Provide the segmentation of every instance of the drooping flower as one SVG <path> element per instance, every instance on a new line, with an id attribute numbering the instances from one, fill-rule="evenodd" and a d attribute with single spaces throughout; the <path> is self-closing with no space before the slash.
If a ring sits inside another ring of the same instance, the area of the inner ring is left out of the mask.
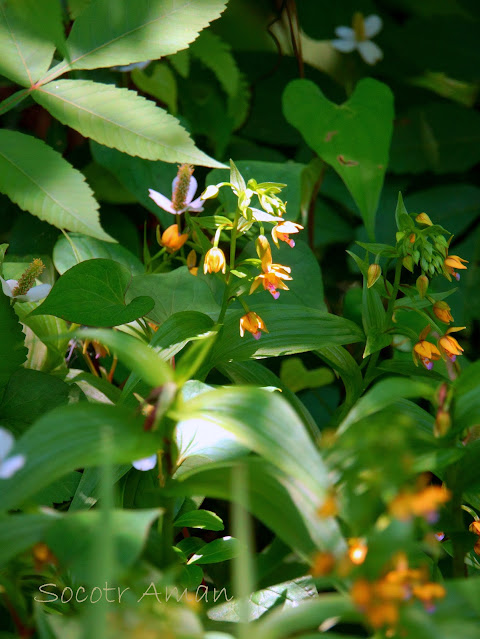
<path id="1" fill-rule="evenodd" d="M 246 331 L 250 332 L 257 341 L 261 336 L 261 331 L 268 333 L 268 331 L 262 318 L 253 311 L 250 311 L 240 318 L 240 336 L 243 337 Z"/>
<path id="2" fill-rule="evenodd" d="M 159 233 L 157 232 L 157 237 L 160 245 L 165 247 L 169 253 L 173 253 L 180 249 L 185 243 L 189 237 L 188 233 L 179 234 L 178 224 L 173 224 L 166 229 L 163 233 L 159 239 L 158 237 Z M 157 231 L 158 231 L 159 227 L 157 227 Z"/>
<path id="3" fill-rule="evenodd" d="M 42 273 L 45 267 L 41 259 L 34 259 L 33 261 L 22 275 L 18 281 L 13 279 L 5 280 L 0 276 L 3 293 L 14 300 L 24 302 L 33 302 L 38 301 L 46 297 L 49 293 L 52 285 L 46 284 L 35 285 L 36 278 Z"/>
<path id="4" fill-rule="evenodd" d="M 221 249 L 215 246 L 210 249 L 207 252 L 204 259 L 204 273 L 210 273 L 222 271 L 225 275 L 226 269 L 226 260 L 225 255 Z"/>
<path id="5" fill-rule="evenodd" d="M 453 362 L 455 361 L 457 356 L 462 354 L 464 350 L 460 345 L 456 339 L 450 335 L 450 333 L 459 331 L 464 329 L 466 327 L 450 327 L 443 336 L 439 338 L 438 342 L 438 346 L 442 354 L 447 357 Z"/>
<path id="6" fill-rule="evenodd" d="M 335 29 L 335 33 L 339 39 L 331 41 L 332 46 L 340 52 L 347 53 L 357 50 L 364 61 L 369 65 L 373 65 L 383 58 L 383 52 L 371 39 L 379 33 L 382 28 L 382 19 L 377 15 L 370 15 L 365 19 L 361 13 L 357 12 L 353 16 L 352 23 L 352 27 L 340 26 Z"/>
<path id="7" fill-rule="evenodd" d="M 187 267 L 190 273 L 195 276 L 198 274 L 198 267 L 196 266 L 197 262 L 197 256 L 195 250 L 192 249 L 189 253 L 188 252 L 186 263 L 187 261 Z"/>
<path id="8" fill-rule="evenodd" d="M 428 582 L 423 584 L 414 585 L 412 589 L 413 596 L 420 600 L 424 605 L 428 613 L 429 612 L 433 612 L 435 608 L 434 601 L 437 599 L 444 598 L 446 594 L 445 588 L 440 584 L 433 582 Z"/>
<path id="9" fill-rule="evenodd" d="M 352 563 L 356 565 L 360 565 L 364 562 L 368 552 L 368 547 L 364 540 L 355 538 L 349 541 L 348 557 Z"/>
<path id="10" fill-rule="evenodd" d="M 448 255 L 444 261 L 444 265 L 446 270 L 448 274 L 453 275 L 458 282 L 460 279 L 460 274 L 455 271 L 455 269 L 464 270 L 468 268 L 463 264 L 469 262 L 455 255 Z"/>
<path id="11" fill-rule="evenodd" d="M 389 506 L 390 513 L 399 520 L 410 520 L 413 516 L 422 517 L 430 523 L 435 523 L 438 519 L 438 510 L 440 506 L 450 500 L 451 496 L 451 492 L 443 486 L 430 485 L 416 492 L 402 492 L 393 499 Z"/>
<path id="12" fill-rule="evenodd" d="M 161 208 L 166 211 L 175 215 L 179 215 L 187 211 L 199 212 L 203 211 L 203 201 L 200 197 L 193 199 L 197 190 L 198 186 L 197 180 L 192 175 L 194 167 L 188 164 L 183 164 L 179 167 L 177 175 L 172 183 L 172 196 L 170 200 L 162 194 L 152 189 L 149 189 L 149 197 Z"/>
<path id="13" fill-rule="evenodd" d="M 289 221 L 283 221 L 278 224 L 272 228 L 271 234 L 274 242 L 277 247 L 279 246 L 279 240 L 285 242 L 292 248 L 295 246 L 295 241 L 289 237 L 290 234 L 294 234 L 299 232 L 299 231 L 303 230 L 303 226 L 293 222 Z"/>
<path id="14" fill-rule="evenodd" d="M 19 454 L 9 457 L 9 455 L 13 447 L 15 442 L 14 438 L 10 432 L 2 427 L 0 427 L 0 479 L 9 479 L 24 466 L 26 460 L 24 455 Z"/>
<path id="15" fill-rule="evenodd" d="M 422 224 L 428 226 L 432 226 L 433 224 L 430 218 L 426 213 L 422 212 L 423 213 L 418 214 L 415 219 L 419 224 Z"/>
<path id="16" fill-rule="evenodd" d="M 416 366 L 418 366 L 418 359 L 420 359 L 421 363 L 427 370 L 431 370 L 433 367 L 433 361 L 439 360 L 441 357 L 441 353 L 435 345 L 425 339 L 430 331 L 430 326 L 428 326 L 420 333 L 419 340 L 415 345 L 412 352 L 413 359 Z"/>
<path id="17" fill-rule="evenodd" d="M 451 314 L 451 309 L 447 303 L 443 301 L 437 301 L 433 306 L 433 311 L 437 318 L 444 323 L 448 324 L 453 321 L 453 317 Z"/>
<path id="18" fill-rule="evenodd" d="M 151 470 L 156 466 L 157 462 L 157 454 L 154 454 L 148 457 L 140 459 L 132 462 L 132 466 L 136 469 L 140 471 L 147 471 Z"/>
<path id="19" fill-rule="evenodd" d="M 276 300 L 281 293 L 276 289 L 289 290 L 283 280 L 292 280 L 292 277 L 290 276 L 291 268 L 283 265 L 273 263 L 270 245 L 266 237 L 261 235 L 257 238 L 256 245 L 257 253 L 261 261 L 262 273 L 253 280 L 250 290 L 251 295 L 258 287 L 262 283 L 265 290 L 269 291 Z"/>

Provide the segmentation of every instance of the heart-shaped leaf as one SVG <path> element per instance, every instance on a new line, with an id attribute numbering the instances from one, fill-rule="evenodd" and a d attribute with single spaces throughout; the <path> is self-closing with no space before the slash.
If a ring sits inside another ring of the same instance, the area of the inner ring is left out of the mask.
<path id="1" fill-rule="evenodd" d="M 54 286 L 46 300 L 33 311 L 31 315 L 54 315 L 70 322 L 89 326 L 104 327 L 110 327 L 128 323 L 149 313 L 154 308 L 154 302 L 152 298 L 144 296 L 134 298 L 127 306 L 125 302 L 125 294 L 131 279 L 131 275 L 128 269 L 120 263 L 107 259 L 100 258 L 85 261 L 72 267 L 61 276 Z"/>
<path id="2" fill-rule="evenodd" d="M 283 108 L 286 119 L 299 130 L 307 143 L 322 159 L 333 167 L 343 180 L 354 198 L 360 210 L 369 233 L 373 238 L 375 215 L 388 161 L 388 154 L 392 133 L 394 112 L 393 107 L 393 96 L 389 88 L 381 82 L 367 78 L 359 82 L 350 98 L 341 105 L 330 102 L 313 82 L 303 79 L 291 81 L 286 88 L 283 97 Z"/>

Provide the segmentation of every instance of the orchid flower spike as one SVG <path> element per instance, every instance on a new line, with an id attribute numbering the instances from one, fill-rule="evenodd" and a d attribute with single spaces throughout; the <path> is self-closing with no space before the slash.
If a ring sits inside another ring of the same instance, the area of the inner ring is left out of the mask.
<path id="1" fill-rule="evenodd" d="M 203 200 L 199 197 L 194 200 L 198 185 L 197 181 L 193 176 L 194 166 L 187 164 L 183 164 L 179 167 L 177 175 L 172 183 L 172 196 L 170 200 L 162 194 L 152 189 L 149 189 L 149 197 L 162 209 L 174 215 L 179 215 L 187 211 L 199 212 L 203 211 Z"/>
<path id="2" fill-rule="evenodd" d="M 371 39 L 379 33 L 382 28 L 382 19 L 377 15 L 371 15 L 366 18 L 358 12 L 353 15 L 352 27 L 340 26 L 335 29 L 335 33 L 338 38 L 330 42 L 335 49 L 344 53 L 349 53 L 357 50 L 365 62 L 370 65 L 373 65 L 383 58 L 383 52 Z"/>
<path id="3" fill-rule="evenodd" d="M 26 460 L 24 455 L 15 455 L 9 458 L 9 455 L 15 443 L 12 434 L 7 430 L 0 426 L 0 479 L 9 479 L 24 466 Z"/>

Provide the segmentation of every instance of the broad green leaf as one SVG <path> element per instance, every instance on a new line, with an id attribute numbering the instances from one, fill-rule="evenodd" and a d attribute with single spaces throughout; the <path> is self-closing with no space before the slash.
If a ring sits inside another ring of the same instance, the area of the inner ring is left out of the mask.
<path id="1" fill-rule="evenodd" d="M 308 576 L 290 581 L 276 584 L 264 589 L 252 593 L 248 600 L 248 620 L 252 621 L 259 618 L 273 609 L 280 606 L 284 609 L 295 607 L 303 600 L 318 596 L 317 590 L 314 585 L 312 577 Z M 226 602 L 211 608 L 208 612 L 209 619 L 215 620 L 221 622 L 238 622 L 242 619 L 239 614 L 239 601 L 235 599 L 230 602 Z"/>
<path id="2" fill-rule="evenodd" d="M 125 463 L 153 454 L 158 448 L 158 442 L 153 434 L 143 432 L 143 418 L 129 416 L 124 410 L 113 406 L 83 403 L 58 408 L 42 416 L 16 443 L 13 454 L 23 454 L 26 459 L 25 465 L 11 478 L 0 482 L 0 509 L 6 510 L 20 506 L 28 498 L 63 475 L 78 468 L 102 465 L 104 459 L 104 452 L 102 444 L 104 431 L 112 434 L 112 463 Z"/>
<path id="3" fill-rule="evenodd" d="M 74 168 L 60 155 L 40 140 L 15 131 L 0 130 L 0 190 L 7 195 L 21 208 L 59 228 L 83 233 L 107 241 L 114 241 L 101 227 L 99 222 L 98 205 L 82 174 Z"/>
<path id="4" fill-rule="evenodd" d="M 189 51 L 192 56 L 198 58 L 202 63 L 213 71 L 222 87 L 229 96 L 233 97 L 238 93 L 240 82 L 240 73 L 238 68 L 232 55 L 230 46 L 226 43 L 217 35 L 210 30 L 202 32 L 195 42 L 190 46 Z"/>
<path id="5" fill-rule="evenodd" d="M 283 396 L 291 404 L 301 418 L 314 441 L 321 435 L 317 424 L 301 400 L 269 369 L 258 362 L 249 360 L 251 361 L 239 362 L 234 361 L 218 365 L 218 370 L 227 377 L 235 384 L 240 385 L 250 384 L 255 386 L 280 388 Z"/>
<path id="6" fill-rule="evenodd" d="M 161 324 L 173 314 L 183 311 L 198 311 L 216 319 L 220 313 L 220 308 L 214 298 L 210 288 L 202 278 L 194 276 L 188 271 L 187 267 L 180 267 L 168 273 L 142 275 L 133 278 L 127 294 L 127 301 L 139 295 L 150 295 L 155 301 L 155 306 L 148 316 L 153 320 Z"/>
<path id="7" fill-rule="evenodd" d="M 96 340 L 111 350 L 131 371 L 135 373 L 148 384 L 154 387 L 162 385 L 171 380 L 173 376 L 170 366 L 148 345 L 139 339 L 120 331 L 116 331 L 103 329 L 85 329 L 76 331 L 76 335 L 83 339 L 91 339 Z"/>
<path id="8" fill-rule="evenodd" d="M 68 10 L 71 17 L 74 20 L 85 10 L 92 0 L 68 0 Z"/>
<path id="9" fill-rule="evenodd" d="M 233 434 L 242 443 L 275 465 L 284 472 L 302 481 L 321 499 L 328 486 L 327 472 L 320 455 L 307 432 L 304 425 L 294 410 L 279 394 L 251 387 L 233 387 L 205 392 L 186 402 L 182 408 L 182 419 L 200 420 L 206 430 L 212 425 L 218 426 Z"/>
<path id="10" fill-rule="evenodd" d="M 297 306 L 283 305 L 280 314 L 274 305 L 263 306 L 252 304 L 252 308 L 264 321 L 269 333 L 263 333 L 260 339 L 256 340 L 248 333 L 242 338 L 239 333 L 239 321 L 244 311 L 228 311 L 223 329 L 212 350 L 208 363 L 212 367 L 221 362 L 246 360 L 252 357 L 256 358 L 300 353 L 331 345 L 340 345 L 361 342 L 364 338 L 361 329 L 354 323 L 337 316 L 314 309 Z"/>
<path id="11" fill-rule="evenodd" d="M 195 554 L 189 559 L 189 564 L 209 564 L 218 563 L 229 560 L 239 555 L 239 543 L 237 539 L 230 537 L 225 537 L 223 538 L 214 540 L 214 541 L 205 545 Z"/>
<path id="12" fill-rule="evenodd" d="M 387 327 L 387 316 L 379 293 L 374 287 L 368 288 L 367 284 L 367 280 L 364 276 L 363 283 L 362 306 L 362 315 L 364 330 L 367 337 L 366 346 L 363 355 L 364 358 L 374 353 L 391 344 L 392 340 L 392 336 L 384 333 Z"/>
<path id="13" fill-rule="evenodd" d="M 434 386 L 424 382 L 398 377 L 391 377 L 380 381 L 362 397 L 350 411 L 341 424 L 338 433 L 343 432 L 356 422 L 369 416 L 381 410 L 400 399 L 419 397 L 430 399 L 434 396 Z"/>
<path id="14" fill-rule="evenodd" d="M 62 33 L 62 24 L 59 4 L 57 0 L 3 0 L 0 4 L 0 72 L 5 76 L 24 87 L 30 87 L 46 73 L 49 67 L 57 44 Z"/>
<path id="15" fill-rule="evenodd" d="M 177 110 L 177 81 L 174 73 L 170 67 L 165 63 L 160 62 L 148 66 L 147 70 L 135 69 L 132 71 L 131 78 L 135 85 L 139 90 L 152 96 L 167 106 L 170 113 L 176 116 Z"/>
<path id="16" fill-rule="evenodd" d="M 395 173 L 418 173 L 429 171 L 441 174 L 466 171 L 479 162 L 480 156 L 478 141 L 480 137 L 480 114 L 475 110 L 444 102 L 434 102 L 413 107 L 399 116 L 393 135 L 389 169 Z"/>
<path id="17" fill-rule="evenodd" d="M 319 548 L 328 549 L 334 552 L 341 552 L 344 548 L 344 544 L 335 521 L 331 519 L 320 519 L 316 513 L 318 506 L 310 493 L 303 485 L 288 477 L 272 464 L 260 457 L 247 457 L 242 459 L 242 464 L 246 466 L 248 478 L 248 500 L 251 513 L 274 532 L 281 540 L 307 560 Z M 200 493 L 209 497 L 226 500 L 236 499 L 231 489 L 233 461 L 225 461 L 192 469 L 181 477 L 174 488 L 176 494 L 195 496 Z"/>
<path id="18" fill-rule="evenodd" d="M 175 165 L 157 161 L 151 161 L 125 154 L 92 141 L 90 145 L 93 156 L 98 163 L 110 171 L 119 181 L 128 190 L 136 197 L 137 201 L 150 211 L 162 222 L 162 226 L 166 227 L 173 223 L 171 214 L 163 210 L 149 197 L 148 190 L 152 188 L 170 198 L 172 193 L 172 182 L 176 175 L 178 169 Z"/>
<path id="19" fill-rule="evenodd" d="M 75 129 L 83 135 L 109 147 L 116 148 L 131 155 L 153 160 L 187 163 L 216 167 L 224 166 L 196 148 L 189 135 L 174 117 L 133 91 L 86 80 L 56 80 L 33 91 L 32 97 L 62 123 Z"/>
<path id="20" fill-rule="evenodd" d="M 55 523 L 60 515 L 52 512 L 48 514 L 29 514 L 21 513 L 8 516 L 2 516 L 0 519 L 0 566 L 5 565 L 8 561 L 34 544 L 44 539 L 44 537 L 49 528 Z"/>
<path id="21" fill-rule="evenodd" d="M 102 521 L 102 514 L 99 510 L 68 514 L 57 520 L 48 530 L 45 542 L 53 549 L 63 569 L 69 571 L 77 579 L 79 583 L 86 584 L 91 582 L 97 560 L 95 547 L 98 543 L 98 529 Z M 110 541 L 114 548 L 114 577 L 116 578 L 133 564 L 138 557 L 146 540 L 148 531 L 154 520 L 161 516 L 161 509 L 120 510 L 116 509 L 109 513 L 110 523 L 113 534 Z"/>
<path id="22" fill-rule="evenodd" d="M 99 164 L 93 161 L 82 169 L 83 174 L 93 191 L 95 198 L 100 202 L 105 202 L 111 204 L 131 204 L 136 202 L 135 196 L 128 191 L 117 179 L 111 172 Z"/>
<path id="23" fill-rule="evenodd" d="M 376 210 L 388 162 L 388 154 L 393 126 L 393 96 L 389 88 L 376 80 L 365 78 L 357 84 L 351 97 L 341 105 L 330 102 L 313 82 L 303 79 L 291 81 L 285 90 L 283 98 L 283 107 L 286 120 L 299 130 L 307 143 L 319 156 L 337 171 L 353 196 L 360 210 L 369 234 L 373 237 Z"/>
<path id="24" fill-rule="evenodd" d="M 174 521 L 174 525 L 177 527 L 187 527 L 203 529 L 215 531 L 220 531 L 224 529 L 223 521 L 213 512 L 205 510 L 194 510 L 183 514 Z"/>
<path id="25" fill-rule="evenodd" d="M 360 614 L 355 608 L 351 598 L 335 593 L 322 593 L 317 597 L 300 602 L 296 606 L 285 610 L 281 608 L 272 612 L 253 626 L 250 635 L 252 639 L 281 639 L 297 635 L 302 631 L 311 630 L 317 630 L 322 623 L 333 618 L 337 621 L 356 621 L 360 620 Z"/>
<path id="26" fill-rule="evenodd" d="M 69 385 L 57 377 L 35 370 L 20 368 L 10 377 L 0 404 L 0 423 L 4 425 L 8 424 L 14 433 L 18 433 L 24 430 L 25 426 L 34 422 L 39 416 L 60 405 L 67 403 L 70 389 Z"/>
<path id="27" fill-rule="evenodd" d="M 187 47 L 210 22 L 217 19 L 225 8 L 227 0 L 139 0 L 127 10 L 115 0 L 94 0 L 79 16 L 75 22 L 67 42 L 72 64 L 62 63 L 62 68 L 83 69 L 92 69 L 117 65 L 125 65 L 150 59 L 158 59 Z"/>
<path id="28" fill-rule="evenodd" d="M 24 363 L 27 356 L 27 350 L 24 345 L 25 336 L 22 332 L 22 328 L 13 309 L 10 304 L 10 299 L 2 293 L 0 295 L 0 388 L 6 384 L 13 373 Z"/>
<path id="29" fill-rule="evenodd" d="M 44 302 L 33 311 L 31 315 L 53 315 L 74 323 L 90 326 L 110 327 L 128 323 L 149 313 L 154 305 L 154 301 L 148 297 L 136 297 L 125 306 L 125 293 L 131 279 L 130 271 L 120 263 L 109 259 L 98 258 L 81 262 L 68 270 L 57 281 Z"/>
<path id="30" fill-rule="evenodd" d="M 53 251 L 53 259 L 55 267 L 61 275 L 78 263 L 97 258 L 103 258 L 112 260 L 123 265 L 129 270 L 132 275 L 141 275 L 144 271 L 144 267 L 138 258 L 120 244 L 109 243 L 81 234 L 71 233 L 68 239 L 64 236 L 59 237 Z"/>
<path id="31" fill-rule="evenodd" d="M 311 369 L 307 369 L 302 360 L 297 357 L 291 357 L 282 361 L 280 373 L 280 377 L 285 385 L 293 392 L 296 393 L 306 389 L 312 389 L 321 387 L 333 383 L 335 377 L 332 371 L 325 367 Z"/>
<path id="32" fill-rule="evenodd" d="M 349 410 L 361 394 L 363 385 L 363 378 L 359 367 L 348 351 L 342 347 L 333 345 L 334 346 L 327 346 L 317 349 L 316 354 L 339 374 L 344 384 L 346 394 L 344 402 L 342 406 L 342 413 Z"/>
<path id="33" fill-rule="evenodd" d="M 477 361 L 465 369 L 455 383 L 455 398 L 454 427 L 460 431 L 476 424 L 480 424 L 480 361 Z"/>

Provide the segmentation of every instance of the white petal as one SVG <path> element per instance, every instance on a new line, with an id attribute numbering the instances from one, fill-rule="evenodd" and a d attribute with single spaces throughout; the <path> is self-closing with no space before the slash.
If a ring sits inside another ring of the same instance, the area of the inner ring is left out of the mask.
<path id="1" fill-rule="evenodd" d="M 157 460 L 157 455 L 153 454 L 152 456 L 138 460 L 132 462 L 133 467 L 141 471 L 147 471 L 151 470 L 156 466 Z"/>
<path id="2" fill-rule="evenodd" d="M 367 38 L 372 38 L 378 34 L 382 28 L 383 24 L 382 19 L 377 15 L 374 14 L 369 16 L 364 20 L 364 24 L 365 34 Z"/>
<path id="3" fill-rule="evenodd" d="M 340 26 L 336 28 L 335 29 L 335 33 L 338 38 L 349 40 L 355 40 L 355 33 L 353 29 L 349 27 L 345 26 Z"/>
<path id="4" fill-rule="evenodd" d="M 9 431 L 2 427 L 0 427 L 0 460 L 4 460 L 8 455 L 14 444 L 14 437 Z"/>
<path id="5" fill-rule="evenodd" d="M 337 50 L 346 53 L 352 52 L 357 46 L 356 41 L 352 41 L 344 39 L 337 39 L 331 41 L 331 45 Z"/>
<path id="6" fill-rule="evenodd" d="M 283 221 L 283 218 L 272 215 L 256 208 L 251 207 L 252 216 L 255 221 L 260 221 L 269 222 L 273 223 L 277 221 Z"/>
<path id="7" fill-rule="evenodd" d="M 16 455 L 3 461 L 0 465 L 0 479 L 7 479 L 11 477 L 19 470 L 24 466 L 26 460 L 23 455 Z"/>
<path id="8" fill-rule="evenodd" d="M 5 281 L 4 279 L 0 277 L 2 288 L 4 294 L 10 297 L 14 297 L 12 292 L 14 288 L 19 284 L 16 280 L 9 280 Z"/>
<path id="9" fill-rule="evenodd" d="M 192 201 L 194 197 L 198 187 L 198 185 L 197 181 L 195 177 L 191 176 L 188 190 L 185 202 L 189 205 Z"/>
<path id="10" fill-rule="evenodd" d="M 383 58 L 383 53 L 381 49 L 374 43 L 370 41 L 364 41 L 359 43 L 358 43 L 357 47 L 360 54 L 364 61 L 369 65 L 373 65 L 377 62 Z"/>
<path id="11" fill-rule="evenodd" d="M 149 189 L 149 197 L 161 208 L 166 211 L 170 213 L 175 214 L 176 212 L 173 208 L 171 200 L 170 200 L 160 193 L 152 189 Z"/>
<path id="12" fill-rule="evenodd" d="M 219 189 L 218 185 L 209 185 L 205 190 L 200 197 L 203 201 L 204 200 L 212 198 L 217 197 L 218 193 L 219 193 Z"/>
<path id="13" fill-rule="evenodd" d="M 203 206 L 204 202 L 202 198 L 198 197 L 189 204 L 188 209 L 196 212 L 200 212 L 204 210 Z"/>
<path id="14" fill-rule="evenodd" d="M 26 301 L 33 302 L 38 301 L 46 297 L 49 293 L 52 288 L 50 284 L 42 284 L 36 286 L 32 288 L 23 296 L 20 297 L 26 297 Z"/>

